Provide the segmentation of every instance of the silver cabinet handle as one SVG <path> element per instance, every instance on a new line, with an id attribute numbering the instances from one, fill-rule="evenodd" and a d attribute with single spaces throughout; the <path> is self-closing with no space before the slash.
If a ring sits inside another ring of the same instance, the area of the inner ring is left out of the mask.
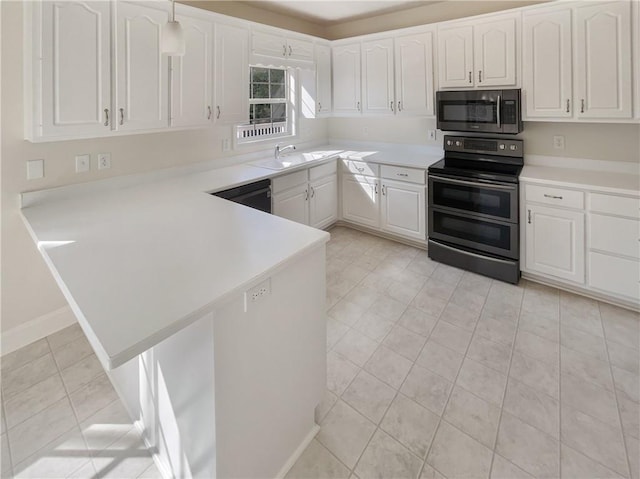
<path id="1" fill-rule="evenodd" d="M 109 126 L 109 109 L 105 108 L 104 111 L 105 118 L 104 125 L 105 126 Z"/>
<path id="2" fill-rule="evenodd" d="M 305 189 L 305 198 L 304 196 L 305 201 L 307 201 L 309 197 L 308 190 L 309 189 Z"/>
<path id="3" fill-rule="evenodd" d="M 564 199 L 562 198 L 564 197 L 560 196 L 553 195 L 547 194 L 542 195 L 547 198 L 556 199 Z"/>
<path id="4" fill-rule="evenodd" d="M 362 172 L 366 171 L 365 170 L 365 168 L 363 167 L 355 167 L 357 171 Z"/>
<path id="5" fill-rule="evenodd" d="M 478 78 L 480 84 L 482 81 L 482 72 L 480 69 L 478 73 Z"/>
<path id="6" fill-rule="evenodd" d="M 374 185 L 374 192 L 377 196 L 378 192 L 378 186 L 377 181 Z"/>
<path id="7" fill-rule="evenodd" d="M 531 224 L 532 220 L 531 222 L 531 211 L 529 208 L 528 213 L 528 224 Z"/>
<path id="8" fill-rule="evenodd" d="M 289 56 L 293 55 L 292 54 L 292 48 L 289 44 L 288 50 L 289 48 Z"/>
<path id="9" fill-rule="evenodd" d="M 286 45 L 283 45 L 283 56 L 286 56 Z"/>
<path id="10" fill-rule="evenodd" d="M 312 186 L 310 187 L 311 191 L 311 197 L 312 199 L 315 195 L 315 190 Z"/>
<path id="11" fill-rule="evenodd" d="M 570 99 L 567 99 L 566 102 L 566 112 L 569 113 L 570 111 Z"/>
<path id="12" fill-rule="evenodd" d="M 408 177 L 408 174 L 406 173 L 397 173 L 397 176 L 404 177 Z"/>
<path id="13" fill-rule="evenodd" d="M 221 111 L 219 105 L 216 107 L 217 111 L 216 119 L 219 119 L 221 114 Z"/>
<path id="14" fill-rule="evenodd" d="M 124 121 L 124 109 L 122 108 L 119 109 L 120 115 L 120 125 L 123 125 Z"/>
<path id="15" fill-rule="evenodd" d="M 394 103 L 392 100 L 390 103 L 390 108 L 392 112 L 395 112 L 394 107 Z"/>
<path id="16" fill-rule="evenodd" d="M 208 112 L 208 114 L 207 119 L 210 120 L 212 116 L 212 111 L 211 106 L 207 106 Z"/>
<path id="17" fill-rule="evenodd" d="M 322 111 L 322 109 L 321 102 L 318 102 L 318 111 Z"/>
<path id="18" fill-rule="evenodd" d="M 398 101 L 398 105 L 397 107 L 399 113 L 402 109 L 401 108 L 401 103 L 402 102 Z"/>
<path id="19" fill-rule="evenodd" d="M 361 111 L 360 103 L 358 100 L 357 105 L 357 110 L 360 111 Z"/>
<path id="20" fill-rule="evenodd" d="M 469 84 L 473 83 L 472 82 L 472 73 L 473 72 L 469 71 L 469 76 L 468 74 L 469 80 Z"/>
<path id="21" fill-rule="evenodd" d="M 585 100 L 583 99 L 581 99 L 581 113 L 584 113 L 585 109 Z"/>
<path id="22" fill-rule="evenodd" d="M 384 185 L 382 185 L 382 195 L 385 196 L 386 196 L 386 186 Z"/>

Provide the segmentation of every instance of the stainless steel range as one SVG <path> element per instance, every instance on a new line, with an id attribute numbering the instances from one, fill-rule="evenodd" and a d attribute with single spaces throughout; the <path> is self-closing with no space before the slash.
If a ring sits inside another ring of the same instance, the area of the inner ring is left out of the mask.
<path id="1" fill-rule="evenodd" d="M 428 168 L 428 190 L 429 194 L 428 215 L 428 255 L 434 260 L 511 283 L 517 283 L 520 277 L 519 256 L 519 198 L 518 177 L 523 165 L 523 141 L 519 140 L 453 136 L 447 135 L 444 139 L 445 157 Z"/>

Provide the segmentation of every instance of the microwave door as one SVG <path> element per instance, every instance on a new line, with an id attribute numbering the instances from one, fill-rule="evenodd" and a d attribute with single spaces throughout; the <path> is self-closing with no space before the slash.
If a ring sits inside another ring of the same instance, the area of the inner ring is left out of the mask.
<path id="1" fill-rule="evenodd" d="M 453 91 L 451 92 L 438 92 L 438 127 L 444 131 L 494 132 L 498 133 L 502 132 L 500 97 L 500 91 Z"/>

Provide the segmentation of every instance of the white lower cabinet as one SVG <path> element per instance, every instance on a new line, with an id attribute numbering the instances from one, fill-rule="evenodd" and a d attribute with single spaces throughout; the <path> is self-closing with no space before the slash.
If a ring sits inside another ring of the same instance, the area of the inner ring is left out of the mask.
<path id="1" fill-rule="evenodd" d="M 379 228 L 379 214 L 378 179 L 374 177 L 356 175 L 343 177 L 342 182 L 342 216 L 344 220 L 363 225 L 375 228 Z"/>
<path id="2" fill-rule="evenodd" d="M 381 208 L 381 228 L 386 231 L 419 240 L 424 241 L 426 236 L 425 187 L 396 181 L 383 179 L 381 190 L 382 195 Z"/>
<path id="3" fill-rule="evenodd" d="M 338 201 L 336 163 L 331 162 L 319 166 L 274 178 L 272 185 L 273 196 L 272 209 L 274 215 L 282 217 L 318 228 L 323 228 L 333 223 L 337 220 Z"/>

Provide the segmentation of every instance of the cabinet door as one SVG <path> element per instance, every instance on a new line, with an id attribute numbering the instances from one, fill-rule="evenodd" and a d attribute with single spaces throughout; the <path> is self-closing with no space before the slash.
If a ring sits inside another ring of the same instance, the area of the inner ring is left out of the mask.
<path id="1" fill-rule="evenodd" d="M 283 36 L 264 32 L 254 31 L 251 36 L 252 38 L 252 53 L 255 54 L 273 57 L 286 58 L 288 55 L 286 44 L 286 40 Z"/>
<path id="2" fill-rule="evenodd" d="M 345 220 L 376 228 L 379 226 L 379 213 L 378 182 L 377 178 L 355 175 L 357 176 L 344 176 L 342 182 L 342 215 Z"/>
<path id="3" fill-rule="evenodd" d="M 434 115 L 433 58 L 432 32 L 404 36 L 395 39 L 395 87 L 396 113 L 400 115 Z"/>
<path id="4" fill-rule="evenodd" d="M 476 86 L 514 86 L 516 82 L 516 17 L 496 21 L 480 23 L 474 27 L 474 51 L 475 81 Z"/>
<path id="5" fill-rule="evenodd" d="M 395 112 L 393 61 L 393 39 L 387 39 L 369 42 L 364 42 L 362 46 L 362 110 L 364 114 L 375 115 L 391 115 Z"/>
<path id="6" fill-rule="evenodd" d="M 310 183 L 310 225 L 317 228 L 324 228 L 337 220 L 338 205 L 337 174 L 329 176 Z"/>
<path id="7" fill-rule="evenodd" d="M 168 103 L 169 99 L 168 82 L 168 56 L 161 53 L 161 31 L 169 19 L 166 12 L 138 4 L 117 2 L 117 57 L 116 62 L 118 70 L 117 79 L 117 109 L 115 119 L 118 130 L 158 129 L 168 127 Z"/>
<path id="8" fill-rule="evenodd" d="M 532 11 L 523 14 L 523 58 L 524 92 L 527 117 L 538 117 L 561 118 L 572 116 L 572 63 L 571 10 L 567 8 L 540 12 Z"/>
<path id="9" fill-rule="evenodd" d="M 443 29 L 438 32 L 438 44 L 439 88 L 450 88 L 461 87 L 468 88 L 473 86 L 473 28 L 470 26 Z"/>
<path id="10" fill-rule="evenodd" d="M 297 68 L 300 98 L 298 102 L 300 115 L 303 118 L 317 118 L 317 94 L 316 71 L 313 69 Z"/>
<path id="11" fill-rule="evenodd" d="M 361 87 L 360 80 L 361 76 L 360 61 L 360 44 L 352 44 L 334 47 L 332 52 L 333 70 L 333 109 L 335 113 L 349 114 L 360 113 L 361 109 Z"/>
<path id="12" fill-rule="evenodd" d="M 631 2 L 621 1 L 592 4 L 592 2 L 576 8 L 576 73 L 575 91 L 577 103 L 578 118 L 631 118 L 632 112 L 631 93 L 632 89 L 631 76 Z"/>
<path id="13" fill-rule="evenodd" d="M 214 114 L 216 121 L 230 123 L 247 122 L 249 117 L 249 73 L 248 50 L 248 32 L 246 28 L 234 25 L 216 24 L 215 43 L 215 102 L 216 106 Z"/>
<path id="14" fill-rule="evenodd" d="M 312 62 L 314 58 L 314 46 L 312 42 L 307 40 L 297 39 L 288 39 L 287 44 L 287 58 L 293 60 L 304 61 L 308 61 Z"/>
<path id="15" fill-rule="evenodd" d="M 331 47 L 324 45 L 316 45 L 316 61 L 317 83 L 317 111 L 320 116 L 324 116 L 330 113 L 332 108 L 331 103 Z"/>
<path id="16" fill-rule="evenodd" d="M 308 185 L 305 183 L 279 194 L 273 196 L 273 214 L 303 224 L 309 224 L 309 198 Z"/>
<path id="17" fill-rule="evenodd" d="M 585 242 L 584 213 L 528 204 L 526 208 L 525 228 L 526 256 L 525 262 L 527 270 L 536 273 L 548 274 L 560 278 L 583 284 L 585 280 Z"/>
<path id="18" fill-rule="evenodd" d="M 41 131 L 37 133 L 43 136 L 66 136 L 75 137 L 104 135 L 109 132 L 113 115 L 111 111 L 111 69 L 110 38 L 111 26 L 109 2 L 57 2 L 42 2 L 42 98 L 40 99 L 42 107 Z M 33 119 L 36 124 L 39 119 Z"/>
<path id="19" fill-rule="evenodd" d="M 190 126 L 207 125 L 211 123 L 213 114 L 212 95 L 213 25 L 208 22 L 179 15 L 177 19 L 183 27 L 186 46 L 184 56 L 171 56 L 171 126 Z"/>
<path id="20" fill-rule="evenodd" d="M 387 180 L 382 180 L 381 196 L 381 226 L 383 230 L 421 241 L 426 241 L 426 187 Z"/>

